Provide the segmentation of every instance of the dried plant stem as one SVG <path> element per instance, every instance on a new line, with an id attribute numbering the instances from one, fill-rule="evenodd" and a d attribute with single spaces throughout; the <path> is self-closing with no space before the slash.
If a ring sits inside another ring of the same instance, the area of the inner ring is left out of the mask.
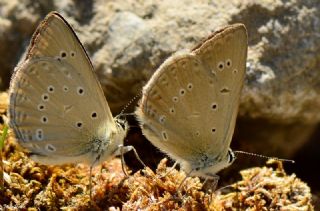
<path id="1" fill-rule="evenodd" d="M 8 132 L 8 128 L 7 124 L 5 124 L 3 125 L 2 134 L 0 138 L 0 193 L 1 191 L 1 194 L 4 189 L 4 179 L 3 172 L 4 174 L 3 168 L 2 155 L 2 151 L 4 144 L 4 142 L 6 138 Z"/>

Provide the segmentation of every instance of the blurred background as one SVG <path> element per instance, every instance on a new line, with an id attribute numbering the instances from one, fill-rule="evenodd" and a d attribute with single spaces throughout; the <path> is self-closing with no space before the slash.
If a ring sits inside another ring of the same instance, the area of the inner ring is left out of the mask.
<path id="1" fill-rule="evenodd" d="M 186 0 L 178 1 L 166 0 L 157 2 L 152 0 L 138 1 L 69 0 L 65 1 L 52 0 L 44 1 L 10 1 L 0 0 L 0 91 L 7 92 L 11 75 L 16 65 L 24 55 L 32 34 L 41 20 L 51 11 L 55 10 L 62 14 L 73 27 L 90 56 L 112 111 L 116 115 L 134 97 L 140 93 L 142 87 L 161 63 L 174 52 L 184 49 L 189 49 L 207 35 L 225 25 L 240 22 L 245 24 L 248 31 L 249 45 L 245 86 L 243 90 L 236 131 L 231 148 L 279 158 L 294 159 L 296 164 L 285 163 L 285 169 L 290 173 L 294 173 L 309 185 L 316 200 L 320 194 L 320 149 L 319 144 L 320 132 L 318 124 L 320 117 L 320 53 L 320 1 L 285 0 L 247 1 L 234 0 L 230 1 L 196 1 Z M 155 167 L 164 155 L 154 148 L 142 135 L 134 118 L 129 118 L 131 129 L 126 142 L 135 146 L 142 158 L 148 165 Z M 228 181 L 232 175 L 241 175 L 232 173 L 244 168 L 265 164 L 264 159 L 240 155 L 232 167 L 221 173 L 223 180 Z M 137 165 L 132 160 L 129 153 L 126 157 L 128 165 L 134 169 Z M 131 113 L 137 105 L 137 101 L 130 105 L 126 112 Z"/>

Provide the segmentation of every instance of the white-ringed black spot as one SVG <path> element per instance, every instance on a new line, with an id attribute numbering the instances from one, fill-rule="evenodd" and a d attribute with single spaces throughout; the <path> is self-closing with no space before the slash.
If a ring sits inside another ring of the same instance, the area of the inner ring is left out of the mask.
<path id="1" fill-rule="evenodd" d="M 231 59 L 227 59 L 226 61 L 226 65 L 229 69 L 232 65 L 232 60 Z"/>
<path id="2" fill-rule="evenodd" d="M 53 145 L 49 144 L 46 144 L 45 149 L 49 152 L 55 152 L 56 150 L 56 149 Z"/>
<path id="3" fill-rule="evenodd" d="M 43 130 L 41 129 L 37 129 L 36 132 L 36 139 L 40 141 L 43 140 Z"/>
<path id="4" fill-rule="evenodd" d="M 47 89 L 49 93 L 53 93 L 54 91 L 54 86 L 50 85 L 47 87 Z"/>
<path id="5" fill-rule="evenodd" d="M 96 112 L 92 112 L 91 115 L 92 118 L 95 119 L 97 118 L 97 113 Z"/>
<path id="6" fill-rule="evenodd" d="M 83 123 L 79 121 L 80 122 L 76 122 L 76 127 L 78 128 L 82 128 L 83 127 Z"/>
<path id="7" fill-rule="evenodd" d="M 168 136 L 166 132 L 167 131 L 162 131 L 162 137 L 166 142 L 168 140 Z"/>
<path id="8" fill-rule="evenodd" d="M 81 87 L 77 87 L 77 93 L 80 95 L 84 95 L 84 89 Z"/>
<path id="9" fill-rule="evenodd" d="M 190 92 L 193 88 L 193 84 L 192 83 L 188 83 L 187 88 Z"/>
<path id="10" fill-rule="evenodd" d="M 67 55 L 68 54 L 64 51 L 61 51 L 60 54 L 61 58 L 65 58 Z"/>
<path id="11" fill-rule="evenodd" d="M 212 128 L 211 131 L 213 133 L 217 132 L 216 131 L 216 128 Z"/>
<path id="12" fill-rule="evenodd" d="M 179 101 L 177 100 L 179 100 L 177 96 L 174 96 L 172 99 L 174 103 L 175 101 L 175 103 Z"/>
<path id="13" fill-rule="evenodd" d="M 45 105 L 43 104 L 39 104 L 38 106 L 38 110 L 42 111 L 45 110 Z"/>
<path id="14" fill-rule="evenodd" d="M 224 62 L 220 61 L 219 63 L 218 61 L 217 67 L 221 72 L 224 68 Z"/>
<path id="15" fill-rule="evenodd" d="M 46 93 L 44 93 L 41 97 L 43 101 L 47 102 L 48 100 L 49 102 L 49 95 Z"/>
<path id="16" fill-rule="evenodd" d="M 75 57 L 75 52 L 73 51 L 70 52 L 71 57 Z"/>
<path id="17" fill-rule="evenodd" d="M 213 110 L 217 110 L 218 106 L 217 103 L 213 102 L 215 103 L 212 103 L 211 107 Z"/>
<path id="18" fill-rule="evenodd" d="M 184 96 L 186 91 L 184 90 L 186 89 L 180 89 L 179 94 L 181 95 L 179 96 Z"/>
<path id="19" fill-rule="evenodd" d="M 175 112 L 175 110 L 172 106 L 169 110 L 171 114 L 174 114 Z"/>
<path id="20" fill-rule="evenodd" d="M 46 124 L 48 122 L 48 118 L 46 116 L 42 116 L 41 118 L 41 122 Z"/>

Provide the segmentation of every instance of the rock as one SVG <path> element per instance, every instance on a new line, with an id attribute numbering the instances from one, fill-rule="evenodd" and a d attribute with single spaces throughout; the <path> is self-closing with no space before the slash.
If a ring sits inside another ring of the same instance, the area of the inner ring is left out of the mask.
<path id="1" fill-rule="evenodd" d="M 319 85 L 318 77 L 319 59 L 318 55 L 320 39 L 316 35 L 320 33 L 319 21 L 320 13 L 317 9 L 317 4 L 312 1 L 289 1 L 285 3 L 280 1 L 264 2 L 246 1 L 242 2 L 234 1 L 226 3 L 222 1 L 217 1 L 209 4 L 205 1 L 194 2 L 186 0 L 182 1 L 166 1 L 157 4 L 152 1 L 137 2 L 133 1 L 122 1 L 112 2 L 96 1 L 92 2 L 56 1 L 52 4 L 39 3 L 33 4 L 2 1 L 2 6 L 0 23 L 2 32 L 0 37 L 2 73 L 10 72 L 22 54 L 30 37 L 39 21 L 47 12 L 57 9 L 70 21 L 90 54 L 100 80 L 103 86 L 112 109 L 117 113 L 134 96 L 139 93 L 143 84 L 167 56 L 178 50 L 191 47 L 204 37 L 219 27 L 230 23 L 241 22 L 246 24 L 249 34 L 249 48 L 246 86 L 243 94 L 240 115 L 290 123 L 294 122 L 313 123 L 318 122 L 320 118 L 320 113 L 316 111 L 320 103 L 317 92 Z M 2 76 L 3 81 L 8 85 L 8 79 Z"/>

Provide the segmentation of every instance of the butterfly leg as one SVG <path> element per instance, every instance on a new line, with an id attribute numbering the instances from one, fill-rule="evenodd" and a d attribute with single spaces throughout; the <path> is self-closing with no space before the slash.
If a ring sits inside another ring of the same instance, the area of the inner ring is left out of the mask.
<path id="1" fill-rule="evenodd" d="M 122 169 L 125 175 L 128 176 L 128 174 L 126 170 L 125 169 L 125 165 L 124 154 L 130 151 L 133 151 L 137 159 L 144 167 L 145 168 L 147 167 L 141 159 L 136 150 L 132 145 L 125 146 L 121 145 L 119 145 L 120 152 L 122 165 Z"/>
<path id="2" fill-rule="evenodd" d="M 208 177 L 207 177 L 203 183 L 203 189 L 210 194 L 209 203 L 210 205 L 212 201 L 213 194 L 215 191 L 217 187 L 218 183 L 218 182 L 220 178 L 218 175 L 214 174 L 207 174 Z M 208 187 L 206 184 L 209 182 Z"/>
<path id="3" fill-rule="evenodd" d="M 173 165 L 164 175 L 160 175 L 159 179 L 160 178 L 163 178 L 167 176 L 169 174 L 174 170 L 178 163 L 177 160 Z"/>
<path id="4" fill-rule="evenodd" d="M 215 191 L 217 187 L 218 183 L 218 182 L 220 178 L 218 175 L 214 174 L 210 174 L 208 178 L 206 178 L 205 183 L 209 180 L 208 179 L 212 181 L 212 184 L 210 188 L 212 191 Z"/>

